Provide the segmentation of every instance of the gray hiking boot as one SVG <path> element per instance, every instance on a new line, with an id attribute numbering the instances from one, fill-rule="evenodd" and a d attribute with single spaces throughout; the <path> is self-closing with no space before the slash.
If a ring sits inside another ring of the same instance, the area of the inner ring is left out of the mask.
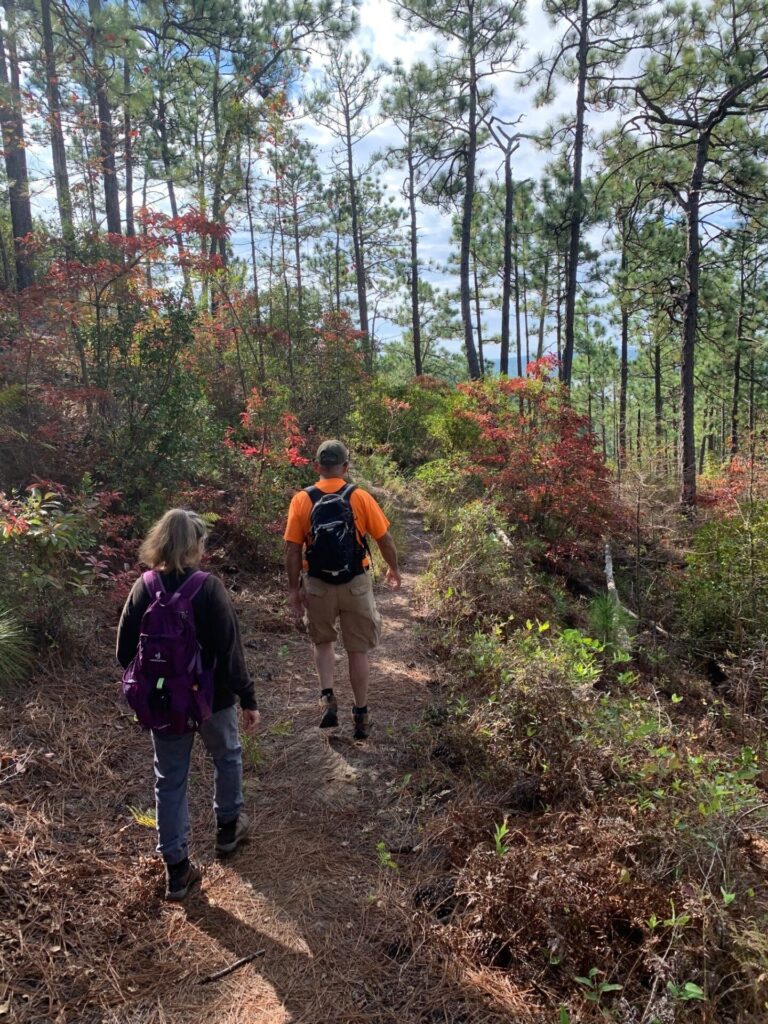
<path id="1" fill-rule="evenodd" d="M 186 897 L 191 887 L 201 879 L 201 871 L 186 858 L 182 861 L 174 865 L 166 864 L 166 880 L 165 899 L 169 901 L 181 901 Z"/>
<path id="2" fill-rule="evenodd" d="M 217 854 L 228 854 L 234 852 L 240 843 L 244 841 L 247 837 L 250 825 L 250 821 L 247 815 L 242 811 L 234 821 L 225 824 L 217 823 L 215 850 Z"/>

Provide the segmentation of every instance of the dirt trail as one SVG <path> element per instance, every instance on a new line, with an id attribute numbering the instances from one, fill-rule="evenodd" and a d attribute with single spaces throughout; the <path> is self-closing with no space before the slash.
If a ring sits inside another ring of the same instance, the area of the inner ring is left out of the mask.
<path id="1" fill-rule="evenodd" d="M 429 935 L 440 923 L 423 924 L 413 904 L 412 889 L 435 871 L 431 852 L 420 852 L 417 819 L 424 775 L 414 760 L 412 738 L 430 698 L 431 664 L 419 635 L 413 604 L 415 580 L 425 566 L 429 547 L 418 515 L 402 512 L 409 545 L 402 591 L 377 590 L 384 623 L 382 642 L 374 657 L 369 703 L 373 725 L 370 741 L 358 745 L 351 740 L 351 697 L 344 658 L 338 661 L 337 686 L 342 712 L 339 730 L 319 732 L 316 682 L 307 638 L 290 623 L 282 590 L 252 590 L 244 580 L 236 603 L 263 714 L 263 730 L 256 744 L 244 742 L 246 805 L 253 821 L 251 841 L 227 861 L 214 861 L 210 768 L 201 744 L 195 744 L 189 790 L 193 832 L 192 854 L 205 870 L 203 884 L 180 906 L 164 904 L 151 832 L 129 816 L 130 807 L 152 806 L 151 755 L 147 736 L 137 731 L 116 694 L 111 612 L 93 619 L 99 631 L 93 663 L 36 679 L 17 693 L 0 694 L 0 952 L 0 1018 L 35 1024 L 482 1024 L 509 1022 L 503 979 L 483 977 L 443 953 Z M 199 979 L 261 949 L 264 955 L 224 979 L 202 986 Z M 399 867 L 386 866 L 385 850 Z"/>
<path id="2" fill-rule="evenodd" d="M 402 930 L 412 909 L 398 908 L 396 871 L 381 865 L 376 847 L 381 842 L 398 862 L 418 843 L 402 781 L 408 764 L 408 741 L 429 698 L 429 667 L 423 662 L 412 610 L 414 584 L 429 554 L 420 518 L 408 513 L 406 522 L 409 552 L 401 592 L 377 591 L 384 624 L 382 642 L 373 659 L 369 702 L 373 724 L 370 741 L 358 745 L 351 740 L 351 700 L 345 659 L 338 657 L 337 674 L 341 726 L 330 734 L 318 731 L 317 689 L 307 638 L 295 632 L 249 637 L 247 595 L 242 605 L 244 636 L 256 663 L 255 670 L 264 725 L 259 744 L 259 763 L 246 771 L 246 799 L 253 821 L 253 839 L 227 863 L 209 862 L 202 890 L 183 909 L 165 908 L 169 936 L 198 950 L 208 972 L 263 948 L 265 955 L 226 979 L 206 987 L 191 984 L 160 995 L 161 1019 L 169 1022 L 208 1021 L 259 1024 L 351 1024 L 355 1022 L 479 1021 L 456 1012 L 464 1001 L 442 969 L 420 963 Z M 198 850 L 206 838 L 197 828 Z"/>

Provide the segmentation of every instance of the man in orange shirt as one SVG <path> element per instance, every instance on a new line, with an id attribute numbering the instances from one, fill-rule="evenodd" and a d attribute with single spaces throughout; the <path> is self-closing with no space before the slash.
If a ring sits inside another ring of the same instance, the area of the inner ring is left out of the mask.
<path id="1" fill-rule="evenodd" d="M 335 661 L 336 621 L 340 623 L 343 643 L 348 655 L 350 680 L 354 696 L 353 715 L 355 739 L 366 740 L 369 728 L 367 698 L 369 671 L 369 653 L 379 643 L 380 617 L 374 599 L 366 539 L 370 535 L 378 546 L 388 566 L 385 581 L 393 589 L 401 586 L 396 549 L 388 530 L 389 522 L 373 497 L 364 490 L 346 482 L 349 460 L 347 448 L 339 440 L 328 440 L 319 446 L 315 467 L 319 477 L 316 485 L 295 494 L 290 505 L 285 534 L 290 607 L 298 620 L 306 616 L 309 634 L 314 646 L 314 659 L 320 682 L 323 711 L 320 728 L 338 726 L 338 708 L 333 686 Z"/>

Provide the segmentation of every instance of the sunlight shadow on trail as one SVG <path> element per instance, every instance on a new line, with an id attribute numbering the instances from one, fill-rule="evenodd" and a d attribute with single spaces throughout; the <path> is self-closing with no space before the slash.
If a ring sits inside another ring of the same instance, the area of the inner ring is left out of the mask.
<path id="1" fill-rule="evenodd" d="M 292 921 L 268 899 L 259 893 L 242 894 L 244 887 L 239 878 L 230 890 L 204 891 L 185 906 L 188 923 L 213 940 L 222 952 L 221 963 L 211 961 L 210 974 L 263 948 L 265 954 L 221 981 L 212 983 L 207 992 L 218 993 L 225 986 L 235 989 L 240 1008 L 248 1021 L 287 1024 L 301 1019 L 302 1006 L 292 1004 L 284 984 L 287 979 L 306 972 L 306 965 L 313 955 L 311 949 Z M 246 922 L 245 918 L 258 922 L 258 926 Z"/>

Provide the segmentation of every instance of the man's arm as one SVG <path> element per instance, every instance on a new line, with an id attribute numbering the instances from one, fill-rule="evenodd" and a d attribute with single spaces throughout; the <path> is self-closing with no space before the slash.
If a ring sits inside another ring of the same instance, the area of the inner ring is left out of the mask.
<path id="1" fill-rule="evenodd" d="M 305 609 L 304 596 L 300 586 L 300 580 L 303 563 L 303 545 L 286 540 L 285 564 L 288 577 L 289 603 L 294 616 L 298 619 L 303 618 Z"/>
<path id="2" fill-rule="evenodd" d="M 388 567 L 385 578 L 385 582 L 395 590 L 401 586 L 401 577 L 399 572 L 397 552 L 393 539 L 388 531 L 375 541 Z"/>

